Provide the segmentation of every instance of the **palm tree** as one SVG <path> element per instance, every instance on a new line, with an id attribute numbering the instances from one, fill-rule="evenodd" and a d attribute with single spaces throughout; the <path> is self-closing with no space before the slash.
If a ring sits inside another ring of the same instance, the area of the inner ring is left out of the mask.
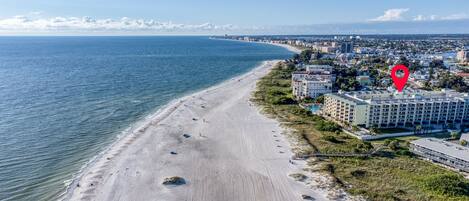
<path id="1" fill-rule="evenodd" d="M 452 139 L 457 139 L 459 135 L 460 134 L 456 131 L 451 131 L 451 135 L 450 133 Z"/>
<path id="2" fill-rule="evenodd" d="M 422 126 L 420 125 L 416 125 L 414 129 L 414 133 L 417 134 L 419 134 L 421 132 L 422 128 Z"/>

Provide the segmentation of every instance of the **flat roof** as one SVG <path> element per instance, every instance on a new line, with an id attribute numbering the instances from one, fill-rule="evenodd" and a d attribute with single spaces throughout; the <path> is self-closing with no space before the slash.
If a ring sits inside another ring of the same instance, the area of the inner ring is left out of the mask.
<path id="1" fill-rule="evenodd" d="M 456 158 L 469 162 L 469 148 L 455 143 L 451 143 L 440 139 L 434 138 L 423 138 L 409 142 L 411 143 L 440 153 Z"/>
<path id="2" fill-rule="evenodd" d="M 366 102 L 352 98 L 339 93 L 330 93 L 326 94 L 323 95 L 327 96 L 334 97 L 338 99 L 342 99 L 342 100 L 355 103 L 357 105 L 362 105 L 367 104 Z"/>
<path id="3" fill-rule="evenodd" d="M 381 90 L 365 91 L 343 92 L 339 92 L 338 95 L 342 97 L 347 97 L 358 102 L 366 102 L 370 104 L 385 104 L 408 103 L 424 103 L 429 101 L 434 102 L 457 101 L 469 101 L 469 97 L 467 93 L 461 93 L 454 91 L 427 91 L 416 89 L 407 89 L 402 92 L 397 93 L 390 90 Z"/>

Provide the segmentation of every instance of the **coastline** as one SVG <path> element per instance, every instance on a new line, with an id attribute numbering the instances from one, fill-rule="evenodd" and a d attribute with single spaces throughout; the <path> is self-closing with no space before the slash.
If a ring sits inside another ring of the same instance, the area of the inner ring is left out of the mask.
<path id="1" fill-rule="evenodd" d="M 249 43 L 254 43 L 265 44 L 277 46 L 284 48 L 293 53 L 298 54 L 302 52 L 302 50 L 295 47 L 287 44 L 273 43 L 267 42 L 251 41 L 247 41 L 231 39 L 216 38 L 212 38 L 210 39 L 217 40 L 224 40 L 233 41 Z"/>
<path id="2" fill-rule="evenodd" d="M 71 180 L 68 180 L 64 182 L 70 181 L 67 185 L 66 191 L 60 195 L 65 196 L 60 200 L 70 200 L 73 192 L 75 191 L 77 186 L 86 174 L 92 173 L 94 168 L 107 166 L 108 162 L 107 158 L 111 158 L 119 154 L 125 149 L 128 145 L 140 135 L 143 134 L 148 127 L 158 123 L 169 115 L 183 103 L 192 97 L 207 92 L 214 90 L 225 85 L 234 80 L 241 79 L 254 71 L 258 68 L 261 68 L 263 64 L 270 61 L 263 61 L 263 62 L 247 72 L 241 74 L 221 82 L 221 83 L 202 89 L 191 92 L 189 92 L 181 97 L 172 100 L 149 114 L 126 129 L 116 136 L 116 139 L 106 148 L 102 152 L 89 160 Z M 280 60 L 273 60 L 277 62 Z"/>
<path id="3" fill-rule="evenodd" d="M 174 136 L 174 129 L 181 131 L 181 127 L 185 127 L 184 123 L 177 128 L 168 128 L 168 122 L 177 124 L 179 122 L 194 123 L 200 120 L 181 120 L 181 114 L 190 107 L 194 108 L 197 101 L 209 102 L 215 100 L 203 100 L 202 96 L 215 93 L 222 96 L 226 96 L 223 91 L 240 84 L 244 84 L 248 99 L 254 88 L 257 80 L 267 74 L 277 61 L 264 61 L 261 65 L 243 74 L 225 81 L 219 84 L 172 101 L 153 114 L 148 116 L 129 133 L 119 138 L 92 162 L 86 166 L 75 180 L 69 185 L 64 200 L 113 200 L 117 197 L 109 197 L 118 190 L 130 196 L 129 189 L 122 187 L 123 181 L 127 186 L 128 180 L 123 178 L 129 175 L 118 175 L 120 171 L 126 171 L 130 169 L 126 164 L 130 160 L 135 160 L 135 153 L 149 148 L 145 143 L 156 133 L 160 133 L 169 139 L 159 139 L 156 143 L 161 145 L 178 138 L 176 141 L 180 144 L 182 131 Z M 276 168 L 276 173 L 281 175 L 270 179 L 276 180 L 282 176 L 282 187 L 290 186 L 286 189 L 277 189 L 288 195 L 279 195 L 272 192 L 262 194 L 263 199 L 270 194 L 276 197 L 269 197 L 269 200 L 299 200 L 301 194 L 311 195 L 318 200 L 326 200 L 330 190 L 307 187 L 315 181 L 310 181 L 305 184 L 297 182 L 287 176 L 288 174 L 301 171 L 305 166 L 304 161 L 296 161 L 294 165 L 288 163 L 289 159 L 292 154 L 289 140 L 284 135 L 284 131 L 275 120 L 270 119 L 259 113 L 259 108 L 251 106 L 259 117 L 271 124 L 267 129 L 280 134 L 274 143 L 284 143 L 275 147 L 284 147 L 280 154 L 284 156 L 282 165 L 276 163 L 262 168 L 270 168 L 270 166 L 279 166 L 284 167 L 281 171 Z M 168 189 L 161 185 L 162 178 L 158 178 L 155 184 L 158 189 L 158 195 L 164 195 L 169 200 L 178 200 L 182 197 L 176 198 L 179 193 L 168 193 Z M 153 151 L 147 153 L 157 158 L 158 163 L 164 163 L 168 154 L 160 151 Z M 146 169 L 137 170 L 134 174 L 140 174 L 153 168 L 147 164 Z M 138 195 L 131 195 L 128 199 L 146 199 Z M 153 177 L 175 176 L 157 173 Z M 182 128 L 183 131 L 193 129 L 198 125 L 191 125 L 191 128 Z M 276 44 L 285 48 L 295 48 L 287 45 Z M 217 195 L 211 195 L 218 199 L 226 199 Z M 252 194 L 246 194 L 247 198 L 251 196 L 259 196 Z M 192 134 L 190 138 L 197 138 L 196 134 Z M 142 193 L 149 193 L 145 190 L 138 190 Z M 188 184 L 192 184 L 192 179 L 188 179 Z M 214 105 L 222 103 L 215 101 Z M 264 125 L 266 122 L 256 122 Z M 199 138 L 205 137 L 199 133 Z M 239 104 L 238 100 L 232 104 Z M 286 163 L 288 171 L 284 169 Z M 172 167 L 168 169 L 176 169 L 180 168 Z M 272 157 L 270 152 L 268 158 Z M 253 165 L 247 163 L 248 167 Z M 313 175 L 319 177 L 321 175 Z"/>

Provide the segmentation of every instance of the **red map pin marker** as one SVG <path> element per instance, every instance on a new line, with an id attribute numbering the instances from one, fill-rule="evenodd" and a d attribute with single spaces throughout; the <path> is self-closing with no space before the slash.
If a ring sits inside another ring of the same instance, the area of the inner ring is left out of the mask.
<path id="1" fill-rule="evenodd" d="M 394 84 L 399 92 L 402 92 L 405 86 L 409 76 L 409 72 L 408 68 L 405 65 L 399 64 L 395 66 L 394 66 L 391 71 L 391 76 L 393 80 Z M 404 74 L 402 77 L 398 77 L 397 75 L 397 71 L 398 71 L 401 70 L 405 73 Z"/>

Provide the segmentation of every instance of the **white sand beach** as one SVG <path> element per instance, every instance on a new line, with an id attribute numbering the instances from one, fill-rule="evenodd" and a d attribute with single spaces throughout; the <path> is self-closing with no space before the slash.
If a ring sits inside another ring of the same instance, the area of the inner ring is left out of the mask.
<path id="1" fill-rule="evenodd" d="M 138 129 L 118 141 L 92 165 L 86 169 L 81 177 L 75 182 L 67 199 L 72 200 L 121 200 L 125 201 L 136 200 L 156 200 L 179 201 L 183 200 L 206 201 L 228 201 L 232 200 L 243 201 L 279 201 L 302 200 L 302 195 L 309 195 L 318 200 L 329 200 L 328 192 L 324 189 L 310 187 L 287 176 L 300 171 L 304 165 L 304 161 L 290 160 L 292 155 L 290 146 L 282 132 L 284 132 L 277 122 L 262 115 L 250 100 L 251 95 L 258 79 L 267 74 L 269 70 L 277 61 L 268 61 L 247 73 L 216 86 L 175 101 L 152 117 Z M 167 186 L 162 184 L 164 178 L 178 176 L 184 178 L 186 183 L 182 185 Z"/>
<path id="2" fill-rule="evenodd" d="M 278 43 L 268 42 L 249 41 L 240 40 L 230 39 L 228 39 L 212 38 L 210 39 L 217 40 L 226 40 L 240 42 L 252 43 L 256 43 L 267 44 L 281 47 L 286 49 L 291 52 L 297 54 L 299 54 L 303 51 L 302 50 L 296 47 L 291 45 Z"/>
<path id="3" fill-rule="evenodd" d="M 286 49 L 297 54 L 299 54 L 303 51 L 299 49 L 298 48 L 287 44 L 273 43 L 267 43 L 265 44 L 269 44 L 285 48 Z"/>

